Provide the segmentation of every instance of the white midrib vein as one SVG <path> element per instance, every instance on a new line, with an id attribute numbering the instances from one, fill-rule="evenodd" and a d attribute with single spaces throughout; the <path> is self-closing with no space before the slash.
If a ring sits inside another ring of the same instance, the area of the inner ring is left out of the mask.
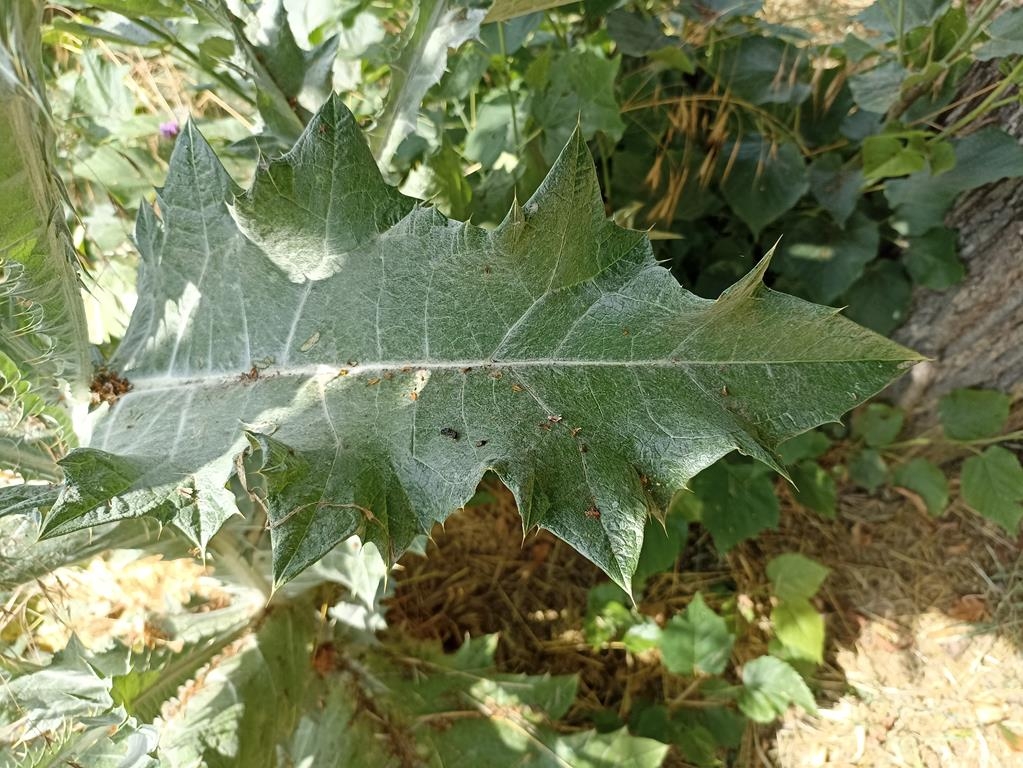
<path id="1" fill-rule="evenodd" d="M 265 368 L 259 371 L 259 380 L 287 377 L 305 380 L 324 378 L 380 377 L 384 374 L 406 373 L 410 375 L 417 371 L 440 371 L 455 370 L 466 373 L 481 370 L 496 378 L 496 374 L 525 369 L 580 369 L 595 368 L 648 369 L 682 369 L 696 367 L 811 365 L 880 362 L 897 363 L 897 360 L 876 359 L 816 360 L 729 360 L 647 359 L 593 360 L 565 358 L 531 358 L 525 359 L 411 360 L 379 361 L 354 365 L 314 365 Z M 256 383 L 245 372 L 175 376 L 133 376 L 128 372 L 133 392 Z"/>

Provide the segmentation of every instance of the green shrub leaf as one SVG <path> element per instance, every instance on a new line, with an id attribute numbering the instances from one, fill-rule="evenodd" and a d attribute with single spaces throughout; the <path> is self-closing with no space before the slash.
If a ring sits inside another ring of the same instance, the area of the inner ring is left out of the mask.
<path id="1" fill-rule="evenodd" d="M 854 436 L 862 438 L 867 445 L 875 448 L 887 446 L 896 440 L 902 428 L 904 421 L 904 414 L 900 409 L 881 403 L 871 403 L 855 412 L 852 418 L 852 431 Z"/>
<path id="2" fill-rule="evenodd" d="M 995 436 L 1003 430 L 1009 416 L 1011 398 L 1003 393 L 992 390 L 968 389 L 957 389 L 942 398 L 939 404 L 939 415 L 946 435 L 953 440 L 972 440 Z"/>
<path id="3" fill-rule="evenodd" d="M 784 713 L 790 704 L 795 704 L 812 714 L 816 713 L 816 706 L 812 695 L 806 684 L 796 671 L 787 663 L 775 657 L 763 656 L 747 663 L 743 668 L 742 677 L 744 688 L 739 696 L 738 703 L 740 710 L 750 719 L 763 723 L 768 723 Z"/>
<path id="4" fill-rule="evenodd" d="M 915 458 L 897 468 L 893 475 L 893 484 L 905 488 L 919 495 L 923 500 L 930 514 L 937 516 L 943 513 L 948 504 L 949 496 L 948 480 L 941 469 L 926 459 L 920 458 Z"/>
<path id="5" fill-rule="evenodd" d="M 767 565 L 766 572 L 771 583 L 773 594 L 781 600 L 788 601 L 806 600 L 815 595 L 830 571 L 826 567 L 803 555 L 796 553 L 786 553 L 772 559 Z"/>
<path id="6" fill-rule="evenodd" d="M 964 461 L 961 477 L 961 490 L 964 500 L 980 514 L 1002 526 L 1008 533 L 1015 533 L 1023 516 L 1023 469 L 1018 458 L 1010 451 L 999 446 L 990 446 L 979 456 L 974 456 Z"/>
<path id="7" fill-rule="evenodd" d="M 824 619 L 809 601 L 805 599 L 781 600 L 771 613 L 771 621 L 776 637 L 793 657 L 819 663 L 823 662 L 823 655 L 825 631 Z"/>
<path id="8" fill-rule="evenodd" d="M 494 470 L 514 493 L 526 528 L 544 527 L 572 544 L 629 591 L 648 517 L 698 472 L 735 448 L 776 468 L 779 442 L 838 416 L 884 387 L 918 356 L 822 308 L 767 289 L 762 283 L 766 260 L 714 302 L 689 294 L 655 261 L 646 237 L 607 221 L 592 161 L 578 131 L 535 196 L 492 231 L 448 220 L 385 185 L 352 116 L 336 96 L 323 107 L 292 152 L 261 167 L 251 188 L 241 196 L 193 125 L 181 131 L 159 199 L 160 218 L 143 206 L 135 233 L 142 255 L 138 304 L 114 362 L 134 387 L 98 422 L 92 445 L 65 458 L 66 486 L 44 523 L 46 536 L 146 514 L 180 525 L 201 546 L 236 509 L 228 481 L 235 476 L 249 489 L 265 486 L 275 582 L 282 585 L 352 534 L 374 543 L 388 561 L 470 499 L 485 471 Z M 724 548 L 735 540 L 737 510 L 723 523 L 708 512 L 704 521 Z M 776 516 L 776 502 L 760 478 L 741 492 Z"/>
<path id="9" fill-rule="evenodd" d="M 669 671 L 680 675 L 719 674 L 724 671 L 730 655 L 734 638 L 727 628 L 725 620 L 708 607 L 699 592 L 689 604 L 683 614 L 674 616 L 667 624 L 661 634 L 661 654 L 664 665 Z"/>

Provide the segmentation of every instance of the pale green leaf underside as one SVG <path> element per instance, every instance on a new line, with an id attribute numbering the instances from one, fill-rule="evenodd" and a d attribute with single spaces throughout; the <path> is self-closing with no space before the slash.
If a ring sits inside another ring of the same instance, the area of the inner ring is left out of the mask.
<path id="1" fill-rule="evenodd" d="M 291 153 L 261 169 L 251 190 L 236 197 L 231 181 L 194 126 L 182 131 L 158 202 L 160 218 L 144 206 L 136 230 L 142 258 L 138 304 L 115 363 L 135 386 L 98 424 L 92 447 L 74 452 L 64 462 L 66 488 L 45 523 L 48 535 L 145 513 L 175 521 L 202 544 L 236 508 L 226 485 L 244 448 L 256 449 L 266 487 L 277 583 L 284 583 L 354 532 L 395 558 L 418 535 L 468 501 L 486 470 L 494 470 L 515 494 L 525 527 L 541 526 L 564 538 L 627 589 L 638 559 L 646 517 L 699 471 L 734 448 L 773 465 L 778 442 L 843 414 L 897 377 L 916 355 L 822 308 L 764 288 L 765 262 L 714 302 L 686 292 L 654 259 L 645 234 L 620 228 L 605 218 L 591 157 L 576 133 L 535 196 L 492 231 L 449 220 L 385 186 L 351 115 L 336 97 L 324 106 Z M 243 377 L 254 365 L 261 369 L 257 381 Z"/>

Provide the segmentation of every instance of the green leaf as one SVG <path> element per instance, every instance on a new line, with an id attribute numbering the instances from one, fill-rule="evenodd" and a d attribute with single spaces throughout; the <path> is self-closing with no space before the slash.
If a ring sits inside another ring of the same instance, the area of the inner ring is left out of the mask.
<path id="1" fill-rule="evenodd" d="M 646 237 L 607 221 L 592 162 L 578 132 L 534 197 L 493 231 L 450 221 L 385 186 L 351 115 L 336 96 L 319 112 L 293 151 L 259 169 L 252 188 L 241 197 L 193 125 L 182 130 L 158 202 L 162 219 L 143 206 L 135 233 L 142 255 L 138 305 L 112 363 L 134 386 L 98 423 L 92 445 L 65 458 L 66 485 L 44 524 L 48 536 L 141 514 L 176 523 L 202 545 L 237 508 L 226 484 L 241 470 L 247 488 L 265 483 L 275 583 L 284 584 L 352 534 L 375 544 L 388 562 L 472 497 L 483 474 L 492 468 L 515 495 L 525 528 L 544 527 L 569 542 L 628 591 L 640 554 L 647 517 L 698 472 L 735 448 L 775 467 L 778 442 L 841 415 L 898 376 L 917 355 L 857 327 L 829 310 L 769 290 L 761 284 L 766 261 L 713 302 L 687 293 L 655 260 Z M 744 508 L 710 500 L 704 521 L 723 549 L 778 517 L 768 477 L 754 478 L 752 468 L 723 470 Z"/>
<path id="2" fill-rule="evenodd" d="M 929 26 L 937 19 L 948 5 L 948 0 L 877 0 L 856 16 L 856 20 L 875 33 L 881 41 L 888 42 L 896 39 L 899 34 L 904 34 L 916 29 Z"/>
<path id="3" fill-rule="evenodd" d="M 496 673 L 493 668 L 494 636 L 468 640 L 457 653 L 446 655 L 429 646 L 409 648 L 371 647 L 324 682 L 323 694 L 326 703 L 321 714 L 315 707 L 296 731 L 304 740 L 291 748 L 294 764 L 338 767 L 395 765 L 395 755 L 403 755 L 409 764 L 418 764 L 420 755 L 428 757 L 428 764 L 456 768 L 486 765 L 528 765 L 540 768 L 563 768 L 566 764 L 583 768 L 613 768 L 620 765 L 654 768 L 662 763 L 668 747 L 648 739 L 632 737 L 623 729 L 609 733 L 582 730 L 568 735 L 555 731 L 549 723 L 565 715 L 575 698 L 577 682 L 572 676 L 533 676 Z"/>
<path id="4" fill-rule="evenodd" d="M 835 518 L 838 493 L 837 485 L 831 474 L 812 459 L 800 463 L 791 469 L 792 480 L 796 487 L 794 494 L 797 502 L 813 510 L 830 519 Z"/>
<path id="5" fill-rule="evenodd" d="M 615 43 L 619 51 L 629 56 L 640 57 L 664 48 L 672 43 L 672 39 L 665 35 L 661 23 L 658 18 L 620 9 L 616 9 L 607 15 L 606 22 L 607 33 Z"/>
<path id="6" fill-rule="evenodd" d="M 870 492 L 874 491 L 885 482 L 888 476 L 888 469 L 886 463 L 878 451 L 869 448 L 856 452 L 850 461 L 848 466 L 850 477 L 854 482 Z"/>
<path id="7" fill-rule="evenodd" d="M 595 586 L 590 590 L 587 603 L 587 611 L 583 621 L 583 634 L 590 647 L 598 648 L 621 637 L 627 630 L 635 625 L 642 619 L 627 604 L 629 598 L 618 585 L 609 582 Z"/>
<path id="8" fill-rule="evenodd" d="M 781 600 L 771 613 L 771 620 L 775 635 L 792 657 L 820 664 L 823 660 L 825 630 L 824 619 L 809 601 L 805 599 Z"/>
<path id="9" fill-rule="evenodd" d="M 830 303 L 848 290 L 863 273 L 865 266 L 876 258 L 881 241 L 878 223 L 861 214 L 855 212 L 844 228 L 819 219 L 802 218 L 781 240 L 779 258 L 776 265 L 779 272 L 795 279 L 805 288 L 805 295 L 815 302 Z"/>
<path id="10" fill-rule="evenodd" d="M 954 168 L 936 177 L 924 170 L 904 179 L 895 179 L 886 183 L 884 193 L 894 211 L 892 225 L 904 235 L 917 236 L 943 224 L 944 215 L 961 193 L 1004 178 L 1023 176 L 1023 149 L 1014 138 L 997 128 L 988 126 L 954 142 L 956 162 Z"/>
<path id="11" fill-rule="evenodd" d="M 990 446 L 979 456 L 972 456 L 964 462 L 961 475 L 961 490 L 964 501 L 983 516 L 999 524 L 1010 534 L 1016 534 L 1023 515 L 1023 470 L 1018 459 L 1011 451 L 999 446 Z"/>
<path id="12" fill-rule="evenodd" d="M 257 768 L 276 768 L 275 746 L 289 735 L 297 722 L 305 701 L 307 687 L 311 685 L 310 644 L 314 636 L 313 625 L 298 615 L 299 610 L 279 609 L 270 613 L 257 634 L 246 638 L 235 653 L 229 654 L 207 674 L 203 685 L 196 686 L 167 719 L 160 738 L 160 758 L 170 768 L 200 765 L 233 765 Z"/>
<path id="13" fill-rule="evenodd" d="M 868 266 L 863 277 L 856 282 L 845 295 L 843 301 L 847 306 L 845 313 L 847 317 L 879 333 L 887 335 L 892 333 L 906 318 L 912 296 L 912 287 L 903 270 L 898 264 L 890 261 L 878 261 Z"/>
<path id="14" fill-rule="evenodd" d="M 697 592 L 683 614 L 672 617 L 661 633 L 661 655 L 665 668 L 673 673 L 687 676 L 720 674 L 726 667 L 735 638 L 728 630 L 725 620 L 707 606 L 701 595 Z"/>
<path id="15" fill-rule="evenodd" d="M 561 6 L 574 1 L 575 0 L 494 0 L 484 20 L 487 23 L 495 22 L 512 19 L 521 16 Z"/>
<path id="16" fill-rule="evenodd" d="M 729 172 L 721 181 L 722 194 L 735 214 L 748 225 L 756 237 L 767 226 L 793 207 L 807 191 L 809 186 L 805 164 L 797 147 L 791 142 L 773 146 L 758 135 L 750 135 L 743 138 L 737 150 L 726 146 L 722 153 L 723 158 L 735 157 Z"/>
<path id="17" fill-rule="evenodd" d="M 804 555 L 796 553 L 787 553 L 771 559 L 766 568 L 766 573 L 772 585 L 772 593 L 781 600 L 788 601 L 807 600 L 815 595 L 831 570 Z"/>
<path id="18" fill-rule="evenodd" d="M 447 0 L 425 0 L 416 6 L 415 21 L 408 26 L 412 31 L 398 59 L 390 68 L 390 78 L 385 104 L 373 130 L 372 141 L 375 154 L 382 167 L 387 167 L 404 138 L 415 131 L 421 104 L 430 87 L 440 81 L 447 67 L 448 50 L 459 46 L 478 35 L 480 26 L 488 12 L 481 8 L 472 8 Z"/>
<path id="19" fill-rule="evenodd" d="M 968 389 L 964 388 L 955 390 L 943 397 L 939 403 L 939 415 L 946 436 L 954 440 L 973 440 L 996 436 L 1002 432 L 1009 417 L 1011 398 L 1006 394 L 992 390 Z"/>
<path id="20" fill-rule="evenodd" d="M 66 196 L 54 163 L 55 139 L 43 76 L 39 29 L 43 7 L 32 2 L 17 2 L 8 6 L 0 22 L 0 163 L 0 452 L 0 467 L 19 468 L 22 450 L 29 459 L 26 473 L 35 476 L 50 476 L 46 453 L 59 455 L 77 440 L 71 419 L 72 412 L 84 423 L 91 364 L 77 256 L 65 220 Z"/>
<path id="21" fill-rule="evenodd" d="M 893 484 L 907 489 L 919 495 L 923 500 L 930 514 L 937 516 L 943 513 L 948 504 L 949 496 L 948 480 L 941 469 L 926 459 L 916 458 L 896 468 L 893 475 Z"/>
<path id="22" fill-rule="evenodd" d="M 688 534 L 688 523 L 681 515 L 668 513 L 663 523 L 652 516 L 647 522 L 642 547 L 634 578 L 634 583 L 637 589 L 642 589 L 647 579 L 651 576 L 671 568 L 678 559 L 687 542 Z"/>
<path id="23" fill-rule="evenodd" d="M 545 52 L 530 65 L 525 78 L 533 89 L 529 110 L 536 123 L 543 127 L 541 145 L 544 158 L 548 163 L 553 163 L 577 126 L 585 139 L 590 140 L 600 131 L 614 144 L 622 137 L 625 127 L 616 95 L 615 82 L 621 63 L 620 56 L 608 59 L 592 51 L 572 51 Z"/>
<path id="24" fill-rule="evenodd" d="M 901 431 L 904 421 L 904 415 L 901 409 L 881 403 L 871 403 L 854 412 L 852 419 L 852 436 L 863 439 L 867 446 L 878 448 L 886 446 L 894 442 Z"/>
<path id="25" fill-rule="evenodd" d="M 774 492 L 773 477 L 757 465 L 719 462 L 693 479 L 691 486 L 700 503 L 700 520 L 711 534 L 716 548 L 721 552 L 726 552 L 740 542 L 755 536 L 761 531 L 777 525 L 779 517 L 779 504 Z"/>
<path id="26" fill-rule="evenodd" d="M 778 451 L 780 457 L 786 466 L 796 464 L 806 459 L 817 459 L 831 448 L 831 440 L 824 433 L 818 430 L 811 430 L 788 440 L 779 446 Z"/>
<path id="27" fill-rule="evenodd" d="M 982 45 L 974 51 L 975 58 L 981 61 L 1023 54 L 1023 8 L 1016 7 L 1007 9 L 991 22 L 985 31 L 989 39 Z"/>
<path id="28" fill-rule="evenodd" d="M 906 144 L 899 137 L 883 134 L 867 137 L 862 144 L 864 178 L 868 180 L 904 176 L 923 170 L 927 165 L 926 156 L 917 148 L 910 144 Z"/>
<path id="29" fill-rule="evenodd" d="M 792 667 L 782 660 L 769 656 L 763 656 L 745 664 L 742 673 L 743 689 L 739 696 L 738 703 L 740 709 L 748 718 L 761 723 L 769 723 L 784 713 L 790 704 L 795 704 L 814 715 L 817 710 L 812 694 L 804 681 Z"/>
<path id="30" fill-rule="evenodd" d="M 900 96 L 902 85 L 909 73 L 898 61 L 890 61 L 854 75 L 850 78 L 849 83 L 856 104 L 864 110 L 883 115 L 893 106 Z M 867 169 L 867 145 L 865 141 L 864 146 L 864 164 Z"/>
<path id="31" fill-rule="evenodd" d="M 848 167 L 843 164 L 841 156 L 837 153 L 827 153 L 811 164 L 808 175 L 810 190 L 818 204 L 828 211 L 839 226 L 843 227 L 855 209 L 860 198 L 863 185 L 863 171 L 857 167 Z"/>
<path id="32" fill-rule="evenodd" d="M 961 282 L 966 273 L 966 268 L 958 256 L 958 237 L 955 231 L 942 227 L 936 227 L 919 236 L 907 238 L 908 245 L 903 255 L 903 261 L 914 283 L 933 290 L 945 290 Z"/>
<path id="33" fill-rule="evenodd" d="M 715 87 L 753 104 L 798 104 L 810 96 L 811 89 L 808 83 L 808 59 L 802 49 L 777 37 L 765 37 L 742 34 L 731 39 L 726 38 L 709 47 L 710 57 L 707 67 L 716 80 Z"/>

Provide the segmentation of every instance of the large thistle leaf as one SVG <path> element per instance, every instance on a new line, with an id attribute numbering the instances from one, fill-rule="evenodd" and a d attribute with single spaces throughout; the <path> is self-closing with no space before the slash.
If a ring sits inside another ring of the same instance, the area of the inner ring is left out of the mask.
<path id="1" fill-rule="evenodd" d="M 138 305 L 115 362 L 134 386 L 99 423 L 92 447 L 75 451 L 63 461 L 67 485 L 45 521 L 47 536 L 124 518 L 150 514 L 178 524 L 202 546 L 236 507 L 227 480 L 236 474 L 268 510 L 276 583 L 286 582 L 354 532 L 394 559 L 418 535 L 468 501 L 486 470 L 496 471 L 517 499 L 525 528 L 542 527 L 565 539 L 627 589 L 638 559 L 645 521 L 696 473 L 735 449 L 776 467 L 775 448 L 782 440 L 837 417 L 882 388 L 917 358 L 913 353 L 842 318 L 837 311 L 774 292 L 761 284 L 766 261 L 713 302 L 691 295 L 654 261 L 646 236 L 606 220 L 591 159 L 576 133 L 535 196 L 492 231 L 449 220 L 385 186 L 350 113 L 336 97 L 323 107 L 291 153 L 262 167 L 251 190 L 239 196 L 209 147 L 192 125 L 179 136 L 166 186 L 158 193 L 159 216 L 143 207 L 136 230 L 142 261 Z"/>
<path id="2" fill-rule="evenodd" d="M 43 6 L 28 0 L 14 0 L 0 16 L 0 466 L 14 467 L 28 475 L 53 476 L 56 470 L 51 457 L 76 439 L 68 413 L 87 403 L 90 364 L 86 326 L 76 259 L 64 218 L 64 194 L 52 163 L 54 140 L 41 72 L 39 25 Z"/>

